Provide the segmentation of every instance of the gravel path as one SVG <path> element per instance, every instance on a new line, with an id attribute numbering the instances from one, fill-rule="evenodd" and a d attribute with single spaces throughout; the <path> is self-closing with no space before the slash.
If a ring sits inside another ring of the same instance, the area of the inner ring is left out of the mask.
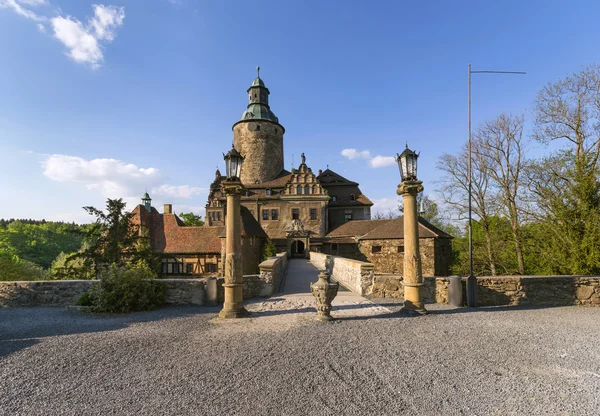
<path id="1" fill-rule="evenodd" d="M 0 415 L 309 415 L 600 415 L 600 308 L 572 307 L 538 309 L 486 308 L 474 312 L 437 305 L 428 305 L 432 314 L 412 319 L 392 313 L 399 305 L 380 306 L 342 293 L 332 314 L 340 319 L 331 323 L 314 322 L 311 298 L 306 295 L 286 295 L 246 305 L 253 317 L 236 321 L 216 321 L 219 308 L 195 307 L 175 307 L 123 316 L 96 316 L 53 308 L 22 308 L 0 309 Z"/>

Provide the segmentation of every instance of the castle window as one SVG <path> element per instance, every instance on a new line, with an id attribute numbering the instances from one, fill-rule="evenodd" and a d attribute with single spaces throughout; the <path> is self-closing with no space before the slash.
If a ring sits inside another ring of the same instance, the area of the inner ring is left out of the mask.
<path id="1" fill-rule="evenodd" d="M 266 189 L 266 196 L 271 196 L 272 194 L 272 190 L 270 189 Z"/>
<path id="2" fill-rule="evenodd" d="M 193 273 L 193 264 L 186 264 L 186 272 L 189 274 Z"/>
<path id="3" fill-rule="evenodd" d="M 336 243 L 332 243 L 330 246 L 332 251 L 337 251 L 338 249 L 338 244 Z"/>
<path id="4" fill-rule="evenodd" d="M 310 219 L 313 220 L 317 220 L 317 209 L 315 208 L 310 208 Z"/>
<path id="5" fill-rule="evenodd" d="M 271 218 L 272 220 L 276 220 L 280 219 L 278 217 L 278 209 L 272 209 L 271 212 Z"/>
<path id="6" fill-rule="evenodd" d="M 345 210 L 344 218 L 345 222 L 352 220 L 352 211 L 350 210 Z"/>
<path id="7" fill-rule="evenodd" d="M 355 202 L 356 201 L 355 194 L 351 194 L 350 196 L 351 202 Z"/>
<path id="8" fill-rule="evenodd" d="M 268 209 L 264 209 L 263 211 L 262 209 L 262 219 L 265 220 L 269 220 L 269 211 Z"/>
<path id="9" fill-rule="evenodd" d="M 205 265 L 205 269 L 206 273 L 216 273 L 217 271 L 217 265 L 213 263 L 208 263 Z"/>
<path id="10" fill-rule="evenodd" d="M 382 249 L 382 247 L 380 246 L 372 246 L 371 252 L 374 254 L 379 253 L 381 253 Z"/>
<path id="11" fill-rule="evenodd" d="M 162 263 L 162 272 L 163 274 L 167 274 L 168 266 L 168 264 L 166 263 Z"/>
<path id="12" fill-rule="evenodd" d="M 332 203 L 336 203 L 337 202 L 337 198 L 334 194 L 332 197 L 331 195 L 331 201 Z"/>
<path id="13" fill-rule="evenodd" d="M 304 188 L 304 193 L 306 194 L 310 194 L 310 189 L 309 185 L 306 185 Z"/>
<path id="14" fill-rule="evenodd" d="M 297 187 L 297 194 L 300 195 L 302 194 L 302 187 L 303 186 L 299 185 Z"/>
<path id="15" fill-rule="evenodd" d="M 292 219 L 297 220 L 295 219 L 299 219 L 300 213 L 298 208 L 293 208 L 292 211 Z"/>
<path id="16" fill-rule="evenodd" d="M 403 245 L 399 245 L 398 247 L 397 245 L 397 252 L 400 253 L 404 253 L 404 247 Z"/>

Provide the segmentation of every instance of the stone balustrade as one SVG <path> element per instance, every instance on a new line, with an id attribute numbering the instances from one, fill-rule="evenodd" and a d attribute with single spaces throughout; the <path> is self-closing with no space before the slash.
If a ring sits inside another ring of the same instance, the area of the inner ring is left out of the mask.
<path id="1" fill-rule="evenodd" d="M 275 256 L 266 260 L 259 264 L 260 273 L 259 278 L 264 282 L 265 286 L 264 293 L 267 293 L 266 296 L 270 296 L 278 292 L 281 282 L 286 271 L 288 259 L 287 257 L 287 253 L 280 253 Z"/>
<path id="2" fill-rule="evenodd" d="M 477 301 L 479 306 L 522 305 L 546 305 L 550 306 L 567 305 L 591 305 L 600 306 L 600 277 L 596 276 L 498 276 L 494 277 L 477 277 Z M 382 297 L 403 298 L 402 277 L 397 275 L 376 275 L 373 280 L 373 295 Z M 448 303 L 448 278 L 438 277 L 424 277 L 424 297 L 426 302 L 443 303 Z M 463 278 L 463 299 L 466 299 L 466 278 Z"/>
<path id="3" fill-rule="evenodd" d="M 332 278 L 348 289 L 360 295 L 370 295 L 373 287 L 374 267 L 372 263 L 364 262 L 337 256 L 322 254 L 323 253 L 310 252 L 310 260 L 313 265 L 319 269 L 326 270 L 330 273 Z"/>

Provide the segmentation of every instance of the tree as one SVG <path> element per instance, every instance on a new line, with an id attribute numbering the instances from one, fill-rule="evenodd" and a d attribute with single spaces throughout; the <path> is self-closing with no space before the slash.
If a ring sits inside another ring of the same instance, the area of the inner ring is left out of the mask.
<path id="1" fill-rule="evenodd" d="M 272 240 L 271 239 L 267 239 L 264 249 L 263 261 L 266 260 L 271 257 L 276 255 L 276 247 Z"/>
<path id="2" fill-rule="evenodd" d="M 487 255 L 487 260 L 490 272 L 493 276 L 497 274 L 492 237 L 490 219 L 497 211 L 497 204 L 496 197 L 493 191 L 486 158 L 482 157 L 478 150 L 479 144 L 477 140 L 472 140 L 472 194 L 473 202 L 472 211 L 479 220 L 485 240 Z M 439 158 L 437 165 L 437 169 L 445 173 L 438 185 L 437 191 L 441 196 L 444 203 L 454 212 L 455 220 L 464 220 L 468 214 L 468 190 L 468 151 L 465 145 L 457 156 L 446 153 Z"/>
<path id="3" fill-rule="evenodd" d="M 503 114 L 494 120 L 486 122 L 476 131 L 475 138 L 478 144 L 475 148 L 478 158 L 486 162 L 482 165 L 487 175 L 494 183 L 498 190 L 498 199 L 511 223 L 512 236 L 518 262 L 518 272 L 523 275 L 525 270 L 522 245 L 520 213 L 519 204 L 522 191 L 522 173 L 525 161 L 525 153 L 526 141 L 523 137 L 523 127 L 524 119 L 521 115 L 516 117 Z"/>
<path id="4" fill-rule="evenodd" d="M 139 259 L 139 243 L 142 238 L 137 227 L 133 226 L 131 220 L 132 214 L 125 211 L 126 203 L 121 199 L 107 199 L 106 213 L 91 206 L 83 207 L 89 214 L 96 216 L 96 220 L 87 232 L 86 239 L 87 246 L 79 253 L 71 257 L 72 260 L 82 258 L 86 267 L 93 268 L 96 275 L 99 268 L 114 264 L 120 267 L 125 265 L 131 261 Z"/>
<path id="5" fill-rule="evenodd" d="M 204 223 L 205 224 L 200 215 L 197 215 L 191 212 L 185 213 L 181 212 L 178 216 L 182 219 L 185 226 L 204 226 Z"/>
<path id="6" fill-rule="evenodd" d="M 535 119 L 534 139 L 542 143 L 558 142 L 564 144 L 564 148 L 539 161 L 534 161 L 529 164 L 527 172 L 528 186 L 535 198 L 536 206 L 535 213 L 544 226 L 547 236 L 544 242 L 544 255 L 549 261 L 554 272 L 576 274 L 595 274 L 600 272 L 600 130 L 597 125 L 600 118 L 600 66 L 594 65 L 556 82 L 547 84 L 539 93 L 534 107 Z"/>
<path id="7" fill-rule="evenodd" d="M 21 259 L 16 255 L 0 250 L 0 281 L 18 281 L 41 280 L 45 279 L 46 275 L 43 269 L 38 265 L 26 260 Z"/>

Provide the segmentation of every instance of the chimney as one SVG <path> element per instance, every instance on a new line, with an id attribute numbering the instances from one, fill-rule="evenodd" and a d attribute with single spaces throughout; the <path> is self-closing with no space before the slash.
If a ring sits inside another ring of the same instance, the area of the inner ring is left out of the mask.
<path id="1" fill-rule="evenodd" d="M 172 214 L 172 204 L 164 204 L 164 214 Z"/>

